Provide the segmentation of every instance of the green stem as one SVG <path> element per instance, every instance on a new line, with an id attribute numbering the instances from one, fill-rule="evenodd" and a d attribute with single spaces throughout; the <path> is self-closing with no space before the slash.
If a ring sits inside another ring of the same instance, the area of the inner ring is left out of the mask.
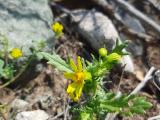
<path id="1" fill-rule="evenodd" d="M 32 55 L 26 65 L 22 68 L 18 74 L 9 81 L 4 84 L 0 86 L 0 90 L 1 89 L 7 86 L 12 83 L 18 78 L 22 75 L 22 74 L 27 68 L 30 64 L 34 57 L 34 54 L 33 57 Z"/>

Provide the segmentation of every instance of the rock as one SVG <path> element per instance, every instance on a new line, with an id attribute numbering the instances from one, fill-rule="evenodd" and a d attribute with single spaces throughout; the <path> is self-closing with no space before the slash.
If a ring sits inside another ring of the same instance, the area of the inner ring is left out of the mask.
<path id="1" fill-rule="evenodd" d="M 159 11 L 160 9 L 160 1 L 158 0 L 148 0 L 152 5 L 153 3 L 154 8 L 155 6 Z"/>
<path id="2" fill-rule="evenodd" d="M 123 12 L 122 10 L 123 14 L 120 14 L 123 20 L 128 27 L 131 28 L 137 32 L 144 33 L 145 33 L 145 29 L 144 28 L 139 20 L 127 14 L 126 15 L 124 10 Z"/>
<path id="3" fill-rule="evenodd" d="M 128 45 L 129 46 L 125 49 L 132 54 L 132 56 L 136 57 L 144 55 L 143 54 L 143 48 L 144 50 L 143 45 L 142 41 L 141 41 L 138 39 L 137 39 L 133 41 L 129 41 Z M 121 39 L 125 40 L 129 38 L 123 34 L 120 34 Z"/>
<path id="4" fill-rule="evenodd" d="M 29 103 L 23 100 L 19 99 L 15 99 L 11 104 L 11 106 L 10 104 L 11 109 L 10 113 L 8 117 L 11 119 L 13 119 L 15 116 L 15 114 L 18 114 L 16 113 L 21 112 L 27 110 L 29 107 Z"/>
<path id="5" fill-rule="evenodd" d="M 37 101 L 42 109 L 46 109 L 50 107 L 54 104 L 55 100 L 52 94 L 48 93 L 48 94 L 43 95 L 39 97 Z"/>
<path id="6" fill-rule="evenodd" d="M 117 38 L 119 38 L 118 32 L 116 30 L 111 20 L 106 16 L 101 13 L 94 10 L 90 11 L 86 10 L 75 10 L 77 11 L 73 11 L 73 13 L 74 17 L 72 18 L 75 23 L 76 21 L 78 25 L 75 28 L 87 41 L 93 48 L 98 50 L 100 47 L 104 47 L 104 46 L 109 50 L 111 50 L 115 45 Z M 132 60 L 130 56 L 125 56 L 122 61 L 123 64 L 126 64 L 126 66 L 125 70 L 131 72 L 135 71 L 134 70 L 134 66 Z"/>
<path id="7" fill-rule="evenodd" d="M 49 115 L 45 112 L 42 110 L 37 110 L 33 111 L 29 111 L 21 112 L 17 114 L 15 120 L 47 120 L 49 117 Z"/>
<path id="8" fill-rule="evenodd" d="M 24 109 L 28 108 L 29 103 L 23 100 L 19 99 L 15 99 L 11 104 L 11 108 L 15 110 L 21 111 L 22 110 L 26 110 Z"/>
<path id="9" fill-rule="evenodd" d="M 143 55 L 143 44 L 139 41 L 138 40 L 133 42 L 131 41 L 128 46 L 128 51 L 131 52 L 134 57 L 141 56 Z"/>
<path id="10" fill-rule="evenodd" d="M 157 86 L 155 87 L 159 86 L 157 87 L 160 87 L 160 69 L 158 70 L 154 73 L 154 81 Z"/>
<path id="11" fill-rule="evenodd" d="M 61 114 L 63 111 L 62 107 L 58 107 L 57 110 L 57 114 Z"/>
<path id="12" fill-rule="evenodd" d="M 129 55 L 127 55 L 123 57 L 122 58 L 121 62 L 123 66 L 125 65 L 124 71 L 125 69 L 125 71 L 133 73 L 134 71 L 134 65 L 132 59 Z"/>
<path id="13" fill-rule="evenodd" d="M 51 9 L 49 7 L 47 0 L 0 0 L 0 34 L 2 34 L 6 36 L 8 38 L 10 46 L 12 47 L 16 47 L 23 48 L 24 55 L 25 54 L 29 54 L 29 48 L 33 45 L 32 41 L 36 41 L 35 42 L 42 40 L 48 40 L 45 42 L 48 42 L 53 39 L 54 36 L 52 31 L 50 27 L 52 23 L 53 16 L 52 15 Z M 49 47 L 45 49 L 47 49 L 51 47 L 51 44 L 47 44 L 48 46 Z"/>
<path id="14" fill-rule="evenodd" d="M 37 64 L 35 70 L 36 68 L 36 72 L 42 72 L 43 68 L 44 70 L 44 65 L 41 63 L 39 63 Z"/>
<path id="15" fill-rule="evenodd" d="M 77 29 L 80 34 L 85 37 L 94 49 L 98 49 L 105 45 L 110 51 L 115 45 L 116 39 L 119 38 L 118 34 L 111 20 L 107 17 L 101 13 L 93 10 L 91 11 L 81 10 L 77 10 L 79 11 L 74 11 L 73 13 L 75 17 L 74 18 L 75 21 L 78 22 L 78 26 Z"/>

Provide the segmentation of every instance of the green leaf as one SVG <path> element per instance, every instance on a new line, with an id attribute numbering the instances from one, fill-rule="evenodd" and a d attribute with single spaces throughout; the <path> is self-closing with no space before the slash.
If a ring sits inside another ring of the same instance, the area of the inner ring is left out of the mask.
<path id="1" fill-rule="evenodd" d="M 143 114 L 145 114 L 145 110 L 140 107 L 136 107 L 138 106 L 134 107 L 131 107 L 130 110 L 132 113 Z"/>
<path id="2" fill-rule="evenodd" d="M 125 51 L 122 50 L 128 46 L 128 41 L 126 41 L 122 43 L 121 42 L 118 38 L 116 41 L 116 45 L 112 52 L 112 53 L 116 53 L 120 55 L 126 55 L 130 54 Z"/>
<path id="3" fill-rule="evenodd" d="M 7 80 L 12 79 L 14 75 L 14 69 L 12 64 L 10 64 L 4 67 L 1 75 L 3 76 L 1 77 L 3 77 Z"/>
<path id="4" fill-rule="evenodd" d="M 114 98 L 115 97 L 115 93 L 109 92 L 107 93 L 106 94 L 106 98 L 109 100 Z"/>
<path id="5" fill-rule="evenodd" d="M 136 106 L 141 107 L 143 109 L 147 109 L 153 106 L 152 105 L 152 104 L 146 101 L 145 100 L 145 99 L 140 97 L 140 98 L 135 99 L 133 105 Z"/>
<path id="6" fill-rule="evenodd" d="M 110 112 L 116 112 L 120 111 L 120 107 L 112 106 L 114 105 L 104 104 L 100 104 L 100 106 L 101 108 L 106 110 Z"/>
<path id="7" fill-rule="evenodd" d="M 80 115 L 80 119 L 83 120 L 91 120 L 91 118 L 90 113 L 85 112 L 81 112 Z"/>
<path id="8" fill-rule="evenodd" d="M 69 65 L 62 59 L 58 56 L 60 55 L 55 54 L 55 53 L 52 55 L 48 53 L 44 52 L 40 52 L 39 54 L 43 56 L 47 61 L 48 59 L 48 64 L 50 64 L 54 66 L 59 70 L 65 72 L 72 72 L 72 70 L 71 70 Z"/>
<path id="9" fill-rule="evenodd" d="M 126 116 L 133 116 L 132 112 L 129 111 L 125 112 L 123 111 L 119 114 Z"/>

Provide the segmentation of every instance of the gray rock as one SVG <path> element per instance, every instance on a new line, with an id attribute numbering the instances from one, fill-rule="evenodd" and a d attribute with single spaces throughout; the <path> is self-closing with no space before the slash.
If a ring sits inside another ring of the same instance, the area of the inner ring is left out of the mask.
<path id="1" fill-rule="evenodd" d="M 36 66 L 36 72 L 42 72 L 43 68 L 44 70 L 44 65 L 42 63 L 38 63 Z"/>
<path id="2" fill-rule="evenodd" d="M 131 56 L 137 57 L 138 56 L 142 56 L 143 54 L 143 46 L 142 41 L 141 41 L 138 39 L 137 39 L 133 41 L 129 41 L 128 46 L 126 49 L 128 51 L 133 55 Z M 126 40 L 127 38 L 128 37 L 123 34 L 120 34 L 120 36 L 122 40 Z"/>
<path id="3" fill-rule="evenodd" d="M 53 16 L 48 4 L 47 0 L 0 0 L 0 34 L 2 34 L 6 36 L 9 40 L 10 46 L 13 47 L 23 47 L 23 50 L 26 55 L 30 49 L 27 49 L 33 45 L 32 41 L 48 40 L 46 41 L 48 42 L 53 39 L 54 35 L 50 27 L 52 23 Z"/>
<path id="4" fill-rule="evenodd" d="M 15 99 L 11 104 L 11 108 L 15 110 L 21 111 L 22 110 L 26 110 L 24 109 L 28 108 L 29 103 L 23 100 L 19 99 Z"/>
<path id="5" fill-rule="evenodd" d="M 158 0 L 148 0 L 149 2 L 153 4 L 153 6 L 155 6 L 159 11 L 160 9 L 160 1 Z"/>
<path id="6" fill-rule="evenodd" d="M 90 11 L 84 10 L 75 10 L 77 11 L 73 11 L 73 16 L 74 14 L 73 21 L 78 23 L 78 25 L 76 28 L 78 32 L 82 35 L 93 48 L 98 50 L 100 47 L 104 47 L 104 45 L 107 49 L 111 50 L 115 45 L 117 38 L 119 38 L 118 32 L 116 30 L 111 20 L 106 16 L 101 13 L 94 10 Z M 125 70 L 131 72 L 135 71 L 134 70 L 134 66 L 132 60 L 130 56 L 125 56 L 122 61 L 122 64 L 126 64 L 126 66 Z"/>
<path id="7" fill-rule="evenodd" d="M 157 86 L 160 87 L 160 69 L 158 70 L 154 73 L 154 80 L 155 84 L 157 84 L 156 88 Z"/>
<path id="8" fill-rule="evenodd" d="M 46 94 L 39 97 L 37 101 L 42 109 L 46 109 L 50 107 L 54 104 L 55 100 L 52 94 L 48 93 L 48 95 L 46 92 Z"/>
<path id="9" fill-rule="evenodd" d="M 138 41 L 132 42 L 130 42 L 128 46 L 128 51 L 130 51 L 131 52 L 133 56 L 137 57 L 138 56 L 142 56 L 143 54 L 143 47 L 142 43 L 137 40 Z"/>
<path id="10" fill-rule="evenodd" d="M 121 62 L 124 67 L 125 64 L 125 66 L 124 70 L 132 73 L 134 72 L 134 65 L 132 59 L 129 55 L 127 55 L 123 57 L 122 58 Z"/>
<path id="11" fill-rule="evenodd" d="M 10 106 L 11 110 L 9 116 L 8 114 L 9 120 L 12 120 L 18 112 L 21 112 L 27 110 L 29 107 L 29 103 L 23 100 L 19 99 L 15 99 L 11 104 Z"/>
<path id="12" fill-rule="evenodd" d="M 125 14 L 121 16 L 126 25 L 130 28 L 131 28 L 137 32 L 140 32 L 145 33 L 145 29 L 144 28 L 139 20 L 127 14 Z M 123 12 L 124 12 L 124 11 L 123 10 Z"/>
<path id="13" fill-rule="evenodd" d="M 49 115 L 45 112 L 42 110 L 37 110 L 33 111 L 29 111 L 21 112 L 17 114 L 15 120 L 47 120 L 49 117 Z"/>
<path id="14" fill-rule="evenodd" d="M 79 23 L 77 29 L 80 34 L 86 38 L 93 48 L 98 49 L 101 47 L 105 46 L 104 45 L 110 50 L 115 46 L 116 39 L 119 38 L 118 34 L 111 20 L 107 17 L 101 13 L 94 10 L 90 11 L 82 10 L 77 10 L 79 11 L 74 11 L 73 13 L 75 17 L 74 18 L 75 21 Z"/>

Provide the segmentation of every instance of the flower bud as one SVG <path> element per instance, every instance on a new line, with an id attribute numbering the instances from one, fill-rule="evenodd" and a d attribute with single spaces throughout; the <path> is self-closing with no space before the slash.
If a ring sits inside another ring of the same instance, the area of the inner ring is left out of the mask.
<path id="1" fill-rule="evenodd" d="M 108 56 L 107 57 L 107 61 L 110 62 L 116 62 L 120 61 L 121 57 L 122 56 L 116 53 L 113 53 Z"/>
<path id="2" fill-rule="evenodd" d="M 99 51 L 99 55 L 103 57 L 107 55 L 108 52 L 106 48 L 100 48 Z"/>

